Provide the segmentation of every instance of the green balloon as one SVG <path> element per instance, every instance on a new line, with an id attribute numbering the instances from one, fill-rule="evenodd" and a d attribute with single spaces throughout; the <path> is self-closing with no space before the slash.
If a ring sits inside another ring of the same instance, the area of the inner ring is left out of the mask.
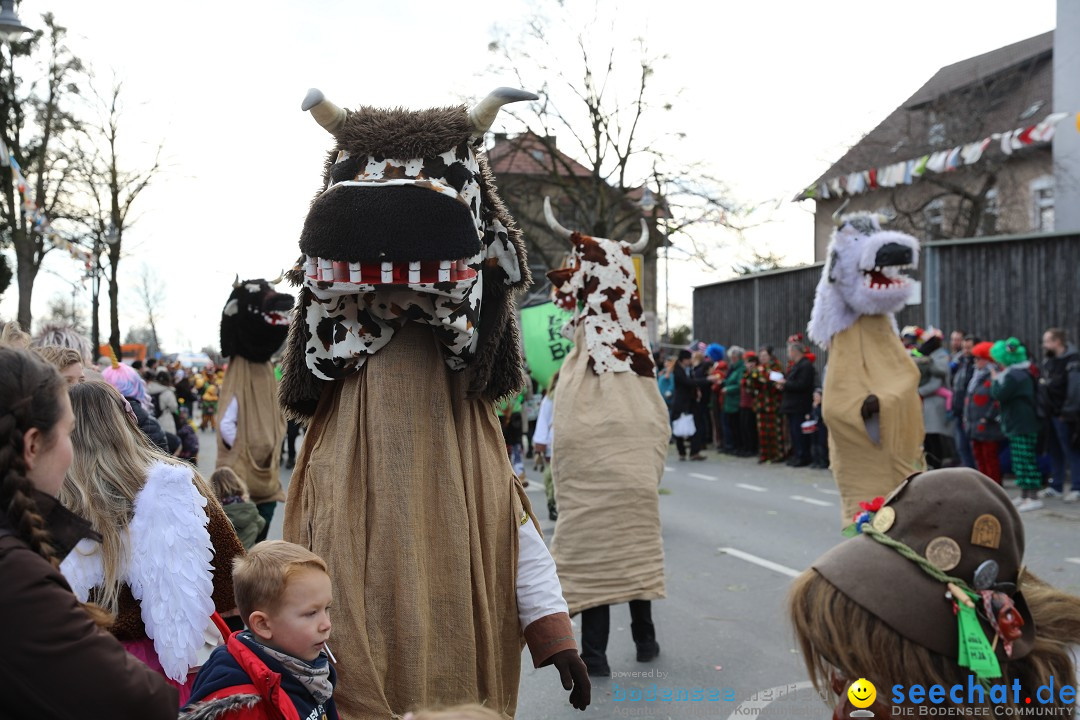
<path id="1" fill-rule="evenodd" d="M 532 378 L 543 388 L 548 387 L 552 377 L 560 368 L 573 343 L 561 336 L 561 329 L 572 317 L 571 313 L 558 307 L 551 302 L 522 309 L 521 316 L 524 351 Z"/>

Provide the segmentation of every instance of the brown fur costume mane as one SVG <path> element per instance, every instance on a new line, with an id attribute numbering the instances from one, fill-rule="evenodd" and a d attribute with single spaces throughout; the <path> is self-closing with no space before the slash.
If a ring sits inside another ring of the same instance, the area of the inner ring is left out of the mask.
<path id="1" fill-rule="evenodd" d="M 479 339 L 475 356 L 466 370 L 469 374 L 468 388 L 471 395 L 494 401 L 520 389 L 525 383 L 515 302 L 518 294 L 532 283 L 521 233 L 497 193 L 490 168 L 483 153 L 477 150 L 476 156 L 480 169 L 481 209 L 483 220 L 498 220 L 506 229 L 508 238 L 517 256 L 521 277 L 511 284 L 502 268 L 490 258 L 483 267 L 483 296 L 478 331 Z M 467 109 L 462 105 L 416 111 L 365 107 L 349 112 L 344 126 L 335 133 L 336 144 L 326 157 L 322 187 L 313 200 L 313 206 L 328 187 L 334 165 L 342 150 L 352 157 L 372 155 L 378 158 L 430 158 L 474 142 Z M 307 330 L 300 313 L 311 293 L 305 288 L 302 256 L 285 277 L 300 290 L 284 354 L 280 398 L 286 417 L 304 422 L 313 415 L 326 382 L 316 377 L 306 369 Z M 336 257 L 346 257 L 346 248 L 336 248 Z"/>

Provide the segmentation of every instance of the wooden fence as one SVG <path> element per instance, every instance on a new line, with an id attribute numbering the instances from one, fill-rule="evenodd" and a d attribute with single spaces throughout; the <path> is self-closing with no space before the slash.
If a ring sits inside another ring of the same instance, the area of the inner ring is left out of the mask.
<path id="1" fill-rule="evenodd" d="M 1072 343 L 1080 339 L 1080 233 L 1052 233 L 1046 234 L 938 241 L 923 244 L 917 277 L 922 283 L 922 303 L 906 307 L 896 316 L 899 326 L 914 324 L 941 328 L 947 333 L 957 328 L 990 340 L 1016 335 L 1035 357 L 1041 356 L 1041 336 L 1046 327 L 1064 326 Z M 805 333 L 823 263 L 798 268 L 767 272 L 698 287 L 694 289 L 694 336 L 708 342 L 757 348 L 769 344 L 782 354 L 787 337 L 796 332 Z M 826 354 L 815 347 L 821 365 Z"/>

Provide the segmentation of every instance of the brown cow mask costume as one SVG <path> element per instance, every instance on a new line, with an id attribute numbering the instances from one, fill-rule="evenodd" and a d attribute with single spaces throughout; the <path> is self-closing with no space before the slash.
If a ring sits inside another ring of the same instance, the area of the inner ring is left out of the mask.
<path id="1" fill-rule="evenodd" d="M 597 373 L 631 371 L 643 377 L 655 377 L 655 367 L 646 341 L 647 335 L 631 254 L 645 249 L 649 238 L 646 220 L 641 220 L 641 237 L 633 243 L 588 236 L 564 228 L 553 215 L 549 198 L 545 198 L 545 214 L 548 224 L 556 233 L 570 241 L 573 247 L 567 267 L 548 272 L 548 277 L 555 288 L 557 304 L 572 312 L 580 304 L 581 310 L 562 332 L 572 341 L 576 323 L 583 323 L 590 367 Z"/>
<path id="2" fill-rule="evenodd" d="M 409 320 L 434 326 L 449 368 L 470 372 L 469 391 L 494 400 L 523 386 L 517 322 L 511 295 L 531 282 L 521 235 L 497 194 L 474 128 L 485 120 L 488 124 L 503 103 L 536 98 L 523 91 L 499 88 L 471 112 L 460 106 L 415 111 L 369 108 L 346 112 L 327 101 L 314 89 L 303 103 L 333 135 L 337 144 L 327 158 L 322 189 L 312 203 L 299 243 L 304 256 L 289 274 L 290 281 L 301 288 L 286 352 L 281 398 L 289 416 L 305 420 L 313 414 L 324 383 L 353 374 Z"/>

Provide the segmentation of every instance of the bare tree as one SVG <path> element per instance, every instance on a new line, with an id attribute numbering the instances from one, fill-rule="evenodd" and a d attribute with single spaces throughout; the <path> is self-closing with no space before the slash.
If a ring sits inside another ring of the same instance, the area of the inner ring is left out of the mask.
<path id="1" fill-rule="evenodd" d="M 65 44 L 66 28 L 57 24 L 51 12 L 43 15 L 44 30 L 34 31 L 27 40 L 11 42 L 0 67 L 0 137 L 23 170 L 26 185 L 20 189 L 12 166 L 6 166 L 0 173 L 0 216 L 3 222 L 1 243 L 11 245 L 15 251 L 17 284 L 19 293 L 18 322 L 28 330 L 32 319 L 31 302 L 34 283 L 45 255 L 52 248 L 24 210 L 22 197 L 27 196 L 54 222 L 69 215 L 68 193 L 71 179 L 71 158 L 62 140 L 79 126 L 69 107 L 72 97 L 78 95 L 84 69 L 82 61 L 71 53 Z M 41 66 L 43 80 L 28 85 L 21 75 L 28 72 L 35 63 Z"/>
<path id="2" fill-rule="evenodd" d="M 561 2 L 552 20 L 538 14 L 516 33 L 500 31 L 488 47 L 497 59 L 492 71 L 514 76 L 521 87 L 536 91 L 542 99 L 527 106 L 509 106 L 506 110 L 526 129 L 497 152 L 517 154 L 543 170 L 530 176 L 500 175 L 500 193 L 515 209 L 536 199 L 539 185 L 558 199 L 560 215 L 567 224 L 604 237 L 633 235 L 643 214 L 638 202 L 646 184 L 659 196 L 660 205 L 653 218 L 666 218 L 669 236 L 686 238 L 698 260 L 706 259 L 705 246 L 695 238 L 695 230 L 707 225 L 733 227 L 741 211 L 729 198 L 725 187 L 699 163 L 689 162 L 671 152 L 683 135 L 669 127 L 677 90 L 667 91 L 654 84 L 655 70 L 668 56 L 652 52 L 643 36 L 623 42 L 614 26 L 599 27 L 600 20 L 577 26 Z M 524 227 L 531 255 L 539 256 L 547 267 L 558 266 L 563 248 L 536 242 L 548 232 L 540 212 L 518 212 L 514 216 Z M 574 53 L 572 57 L 551 38 L 574 38 Z"/>
<path id="3" fill-rule="evenodd" d="M 81 333 L 85 333 L 87 317 L 85 307 L 76 301 L 76 295 L 73 288 L 72 294 L 56 293 L 49 300 L 47 306 L 47 314 L 44 319 L 39 321 L 39 328 L 49 325 L 71 326 Z"/>
<path id="4" fill-rule="evenodd" d="M 156 351 L 161 347 L 157 330 L 157 324 L 161 317 L 161 309 L 165 301 L 165 293 L 160 279 L 152 268 L 145 264 L 141 265 L 137 283 L 134 289 L 134 293 L 145 314 L 145 321 L 153 347 Z"/>
<path id="5" fill-rule="evenodd" d="M 732 271 L 741 276 L 749 275 L 772 270 L 783 269 L 785 260 L 784 256 L 769 250 L 763 252 L 753 249 L 749 260 L 732 266 Z"/>
<path id="6" fill-rule="evenodd" d="M 108 93 L 102 94 L 92 87 L 95 103 L 96 121 L 86 123 L 86 131 L 79 143 L 80 152 L 77 170 L 87 209 L 82 221 L 85 235 L 98 247 L 107 248 L 110 316 L 109 343 L 119 355 L 120 340 L 118 267 L 123 254 L 123 234 L 136 221 L 131 211 L 137 198 L 152 182 L 161 168 L 162 142 L 158 145 L 152 162 L 142 169 L 129 169 L 121 158 L 122 118 L 123 114 L 122 83 L 114 77 Z M 92 312 L 96 319 L 96 307 Z"/>

